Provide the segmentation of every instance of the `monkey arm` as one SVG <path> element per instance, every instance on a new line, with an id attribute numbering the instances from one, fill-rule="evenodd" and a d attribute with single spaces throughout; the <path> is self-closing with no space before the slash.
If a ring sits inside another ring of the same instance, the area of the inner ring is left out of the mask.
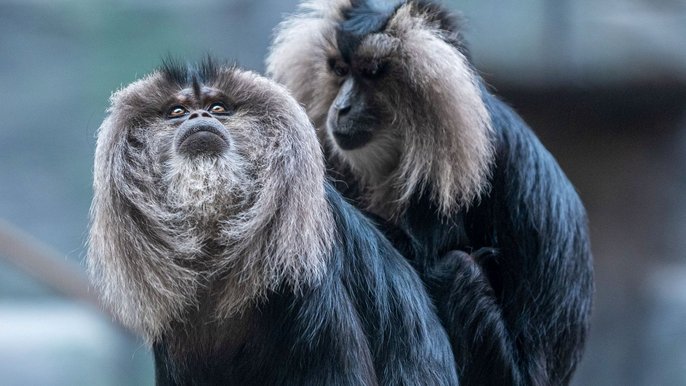
<path id="1" fill-rule="evenodd" d="M 496 132 L 497 153 L 489 192 L 475 205 L 449 219 L 437 216 L 436 205 L 423 194 L 417 194 L 400 224 L 402 231 L 384 229 L 397 247 L 415 266 L 427 283 L 451 338 L 462 382 L 468 385 L 567 385 L 580 357 L 587 330 L 593 290 L 591 258 L 585 212 L 575 191 L 553 158 L 516 114 L 494 97 L 486 96 Z M 497 248 L 498 257 L 478 259 L 454 250 L 473 251 L 483 248 Z"/>
<path id="2" fill-rule="evenodd" d="M 460 251 L 451 251 L 426 273 L 426 281 L 437 305 L 439 317 L 445 322 L 450 337 L 458 368 L 458 372 L 466 384 L 493 385 L 521 385 L 521 376 L 516 361 L 515 352 L 507 326 L 490 284 L 479 265 L 471 255 Z"/>
<path id="3" fill-rule="evenodd" d="M 329 194 L 339 232 L 340 247 L 337 251 L 340 255 L 333 261 L 341 261 L 343 269 L 343 281 L 358 310 L 363 327 L 370 342 L 370 346 L 375 348 L 376 371 L 382 384 L 395 385 L 457 385 L 458 380 L 448 337 L 437 316 L 419 275 L 368 220 L 344 201 L 336 191 L 330 189 Z"/>
<path id="4" fill-rule="evenodd" d="M 543 146 L 533 132 L 511 108 L 490 94 L 485 93 L 485 98 L 494 122 L 499 144 L 491 196 L 482 208 L 476 208 L 474 215 L 481 213 L 483 223 L 476 219 L 473 235 L 481 233 L 483 246 L 496 246 L 501 254 L 492 267 L 486 267 L 489 276 L 494 272 L 492 280 L 515 346 L 524 377 L 524 381 L 533 385 L 567 385 L 581 356 L 588 329 L 593 294 L 592 261 L 586 214 L 578 194 L 553 157 Z"/>

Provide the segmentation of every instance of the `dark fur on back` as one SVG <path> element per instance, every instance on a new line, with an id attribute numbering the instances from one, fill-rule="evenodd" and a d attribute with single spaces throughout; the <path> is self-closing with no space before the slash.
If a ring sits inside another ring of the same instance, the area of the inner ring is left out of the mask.
<path id="1" fill-rule="evenodd" d="M 94 169 L 94 193 L 88 263 L 93 280 L 123 323 L 139 332 L 154 349 L 157 385 L 455 385 L 457 379 L 448 338 L 415 271 L 359 211 L 347 204 L 325 179 L 323 157 L 313 129 L 303 109 L 278 85 L 252 73 L 206 61 L 199 66 L 169 65 L 113 94 L 108 116 L 99 130 Z M 210 130 L 228 143 L 220 153 L 183 153 L 186 126 L 198 132 Z M 210 108 L 221 102 L 217 115 Z"/>
<path id="2" fill-rule="evenodd" d="M 303 1 L 300 12 L 282 22 L 267 61 L 268 73 L 293 92 L 317 127 L 331 173 L 342 182 L 336 185 L 351 201 L 375 214 L 396 247 L 410 259 L 429 285 L 451 339 L 462 383 L 469 385 L 567 385 L 581 356 L 588 329 L 593 290 L 591 254 L 585 210 L 576 192 L 555 161 L 519 116 L 487 90 L 471 63 L 462 38 L 459 18 L 436 1 L 406 0 L 389 16 L 384 12 L 349 12 L 360 4 L 351 0 Z M 372 139 L 365 145 L 349 151 L 338 145 L 332 124 L 341 85 L 353 83 L 364 104 L 356 125 Z M 355 44 L 338 45 L 352 16 L 355 24 L 371 26 L 366 36 L 355 35 Z M 374 78 L 360 76 L 357 65 L 381 60 L 385 71 Z M 327 57 L 344 62 L 332 69 L 326 67 Z"/>
<path id="3" fill-rule="evenodd" d="M 478 385 L 567 385 L 582 355 L 591 310 L 593 289 L 591 255 L 585 211 L 575 191 L 554 160 L 516 114 L 494 97 L 488 95 L 485 100 L 494 119 L 499 144 L 489 193 L 471 208 L 449 218 L 432 215 L 437 209 L 435 204 L 417 195 L 406 213 L 395 225 L 412 236 L 397 243 L 404 252 L 415 260 L 428 279 L 442 318 L 459 327 L 450 328 L 463 383 Z M 482 341 L 476 347 L 470 343 L 476 339 Z M 452 251 L 473 251 L 472 255 Z"/>

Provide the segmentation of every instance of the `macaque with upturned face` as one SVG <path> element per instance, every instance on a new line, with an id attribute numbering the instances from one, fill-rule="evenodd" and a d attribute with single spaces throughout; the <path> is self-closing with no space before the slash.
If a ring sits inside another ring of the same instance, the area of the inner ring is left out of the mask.
<path id="1" fill-rule="evenodd" d="M 457 385 L 454 359 L 447 338 L 417 274 L 380 233 L 355 209 L 346 203 L 325 179 L 324 161 L 315 133 L 304 111 L 283 88 L 256 74 L 207 61 L 196 67 L 184 67 L 172 63 L 115 93 L 107 116 L 98 133 L 88 263 L 93 282 L 124 324 L 139 332 L 154 349 L 158 385 L 303 385 L 307 384 L 364 385 Z"/>

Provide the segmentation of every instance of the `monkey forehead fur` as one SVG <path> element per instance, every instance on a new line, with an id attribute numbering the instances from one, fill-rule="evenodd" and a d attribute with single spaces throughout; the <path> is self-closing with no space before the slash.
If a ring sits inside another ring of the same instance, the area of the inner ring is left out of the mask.
<path id="1" fill-rule="evenodd" d="M 88 257 L 89 272 L 108 305 L 115 310 L 121 321 L 152 341 L 167 329 L 171 321 L 184 321 L 184 315 L 198 305 L 198 291 L 211 292 L 217 299 L 215 317 L 222 318 L 240 312 L 247 306 L 260 301 L 269 290 L 285 284 L 295 290 L 316 282 L 325 272 L 325 260 L 331 246 L 332 218 L 325 199 L 323 158 L 314 131 L 303 109 L 278 85 L 253 73 L 207 62 L 193 68 L 169 65 L 113 94 L 107 116 L 98 132 L 94 169 L 94 197 L 92 202 Z M 214 157 L 187 158 L 174 151 L 175 126 L 165 117 L 170 98 L 183 90 L 201 85 L 218 89 L 227 97 L 233 115 L 221 121 L 230 135 L 231 149 Z"/>
<path id="2" fill-rule="evenodd" d="M 301 3 L 299 11 L 280 24 L 267 63 L 267 74 L 287 87 L 304 106 L 318 130 L 319 137 L 334 168 L 349 170 L 363 190 L 362 200 L 373 211 L 387 218 L 394 218 L 402 214 L 414 194 L 430 194 L 442 213 L 447 215 L 470 204 L 487 190 L 491 167 L 494 157 L 494 137 L 490 115 L 483 101 L 479 77 L 467 58 L 459 29 L 459 20 L 429 0 L 390 1 L 391 6 L 378 6 L 374 0 L 312 0 Z M 385 67 L 385 74 L 372 82 L 371 93 L 390 114 L 373 129 L 375 139 L 361 149 L 346 151 L 339 148 L 326 129 L 326 120 L 330 105 L 337 96 L 341 81 L 327 64 L 331 58 L 341 58 L 351 65 L 370 60 L 381 60 Z"/>

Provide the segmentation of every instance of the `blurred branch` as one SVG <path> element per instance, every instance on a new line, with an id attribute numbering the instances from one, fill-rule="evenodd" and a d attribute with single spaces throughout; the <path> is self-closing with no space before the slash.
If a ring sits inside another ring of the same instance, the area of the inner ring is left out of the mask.
<path id="1" fill-rule="evenodd" d="M 0 218 L 0 259 L 4 259 L 25 273 L 59 293 L 69 298 L 89 304 L 108 315 L 112 320 L 116 321 L 112 312 L 101 303 L 95 291 L 90 285 L 81 267 L 77 264 L 70 261 L 47 245 Z"/>

